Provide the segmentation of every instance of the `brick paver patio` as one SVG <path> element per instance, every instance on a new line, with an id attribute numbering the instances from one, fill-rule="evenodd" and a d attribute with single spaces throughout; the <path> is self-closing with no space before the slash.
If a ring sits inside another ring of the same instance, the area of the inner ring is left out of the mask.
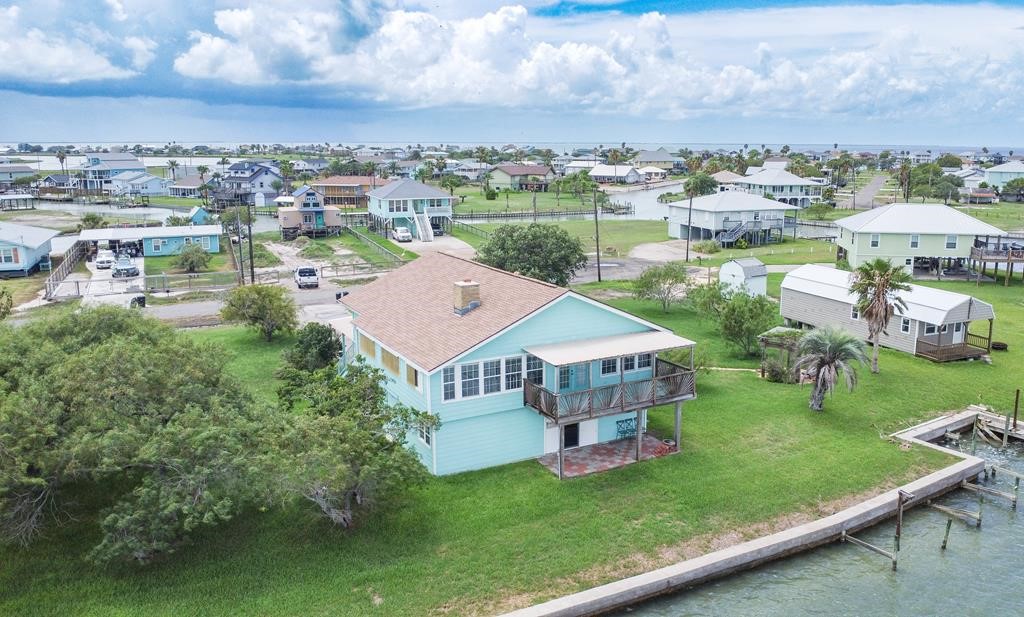
<path id="1" fill-rule="evenodd" d="M 563 477 L 577 477 L 621 467 L 635 462 L 635 438 L 629 438 L 580 447 L 565 451 Z M 664 445 L 662 441 L 651 435 L 645 434 L 642 440 L 641 460 L 644 460 L 675 453 L 675 447 Z M 544 455 L 537 460 L 557 476 L 558 470 L 558 452 Z"/>

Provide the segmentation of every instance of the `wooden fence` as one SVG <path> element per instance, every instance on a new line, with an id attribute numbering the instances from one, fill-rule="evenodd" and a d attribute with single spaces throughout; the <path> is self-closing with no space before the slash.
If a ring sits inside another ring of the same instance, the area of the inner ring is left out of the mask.
<path id="1" fill-rule="evenodd" d="M 65 253 L 62 261 L 51 273 L 44 283 L 44 298 L 51 299 L 55 297 L 57 292 L 67 277 L 86 254 L 86 243 L 81 241 L 76 241 Z"/>
<path id="2" fill-rule="evenodd" d="M 452 221 L 453 229 L 461 230 L 485 239 L 489 239 L 492 233 L 474 225 L 460 221 Z"/>
<path id="3" fill-rule="evenodd" d="M 400 265 L 406 262 L 404 258 L 382 246 L 367 236 L 357 231 L 350 226 L 343 227 L 344 232 L 352 235 L 390 261 Z"/>

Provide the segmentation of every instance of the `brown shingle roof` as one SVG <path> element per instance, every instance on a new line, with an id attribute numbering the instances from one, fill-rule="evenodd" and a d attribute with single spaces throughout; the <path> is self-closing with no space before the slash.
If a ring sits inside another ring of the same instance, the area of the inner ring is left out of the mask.
<path id="1" fill-rule="evenodd" d="M 511 176 L 519 176 L 528 175 L 544 176 L 551 172 L 550 167 L 543 165 L 500 165 L 495 168 L 500 170 Z"/>
<path id="2" fill-rule="evenodd" d="M 366 175 L 350 175 L 346 176 L 340 175 L 335 175 L 327 178 L 314 180 L 310 181 L 310 185 L 316 186 L 325 185 L 334 185 L 343 186 L 347 185 L 378 186 L 385 184 L 386 181 Z"/>
<path id="3" fill-rule="evenodd" d="M 431 371 L 567 293 L 567 289 L 442 253 L 425 255 L 389 274 L 353 292 L 344 298 L 344 303 L 357 314 L 353 322 L 362 331 L 426 371 Z M 461 316 L 454 313 L 454 283 L 470 278 L 480 284 L 480 306 Z"/>

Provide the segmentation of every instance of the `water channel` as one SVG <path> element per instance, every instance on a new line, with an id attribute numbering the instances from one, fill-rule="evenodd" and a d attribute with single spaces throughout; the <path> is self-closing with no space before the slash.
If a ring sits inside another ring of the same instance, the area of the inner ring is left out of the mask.
<path id="1" fill-rule="evenodd" d="M 1024 589 L 1021 585 L 1024 565 L 1024 512 L 1012 511 L 1008 501 L 987 495 L 981 508 L 983 523 L 980 528 L 954 520 L 947 550 L 940 550 L 947 516 L 928 507 L 917 507 L 905 513 L 898 572 L 893 572 L 888 559 L 851 544 L 832 544 L 683 592 L 661 598 L 621 611 L 618 616 L 666 617 L 729 616 L 760 617 L 862 616 L 887 615 L 919 616 L 950 615 L 974 617 L 1024 615 Z M 1024 446 L 1018 442 L 1003 450 L 978 443 L 976 455 L 992 463 L 1024 474 Z M 855 534 L 860 538 L 885 549 L 892 546 L 895 522 L 889 521 Z M 959 489 L 936 500 L 938 504 L 974 511 L 979 510 L 979 495 Z M 1012 493 L 1013 480 L 1005 475 L 981 484 Z M 969 437 L 962 444 L 970 452 Z"/>

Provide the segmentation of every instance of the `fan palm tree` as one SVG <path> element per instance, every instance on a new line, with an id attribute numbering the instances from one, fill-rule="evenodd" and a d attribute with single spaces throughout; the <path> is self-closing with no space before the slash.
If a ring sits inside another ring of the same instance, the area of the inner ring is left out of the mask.
<path id="1" fill-rule="evenodd" d="M 218 162 L 221 167 L 222 175 L 226 170 L 226 166 L 230 165 L 230 161 L 227 156 L 223 156 Z"/>
<path id="2" fill-rule="evenodd" d="M 879 341 L 880 336 L 885 330 L 890 320 L 896 312 L 903 313 L 907 308 L 904 300 L 899 296 L 899 292 L 910 291 L 911 277 L 901 265 L 895 265 L 889 260 L 878 258 L 860 265 L 851 275 L 851 291 L 857 295 L 857 308 L 860 315 L 867 321 L 869 338 L 873 346 L 871 369 L 872 373 L 878 373 Z"/>
<path id="3" fill-rule="evenodd" d="M 685 260 L 689 262 L 689 255 L 690 241 L 692 237 L 692 205 L 694 197 L 710 194 L 716 190 L 718 182 L 708 174 L 702 172 L 698 172 L 691 175 L 684 183 L 684 191 L 689 198 L 688 218 L 687 229 L 687 240 Z"/>
<path id="4" fill-rule="evenodd" d="M 848 390 L 852 391 L 856 385 L 857 377 L 854 363 L 866 364 L 865 344 L 853 334 L 830 326 L 812 330 L 802 336 L 798 345 L 798 357 L 794 365 L 795 370 L 805 370 L 810 374 L 814 381 L 809 403 L 811 409 L 819 412 L 823 410 L 824 398 L 826 394 L 831 394 L 838 382 L 840 373 L 844 377 Z"/>
<path id="5" fill-rule="evenodd" d="M 210 172 L 209 167 L 203 165 L 197 166 L 197 171 L 200 181 L 200 189 L 202 193 L 204 206 L 208 206 L 208 199 L 209 185 L 205 182 L 206 174 Z"/>
<path id="6" fill-rule="evenodd" d="M 178 160 L 170 159 L 167 164 L 172 174 L 172 181 L 176 181 L 176 170 L 179 166 Z"/>

